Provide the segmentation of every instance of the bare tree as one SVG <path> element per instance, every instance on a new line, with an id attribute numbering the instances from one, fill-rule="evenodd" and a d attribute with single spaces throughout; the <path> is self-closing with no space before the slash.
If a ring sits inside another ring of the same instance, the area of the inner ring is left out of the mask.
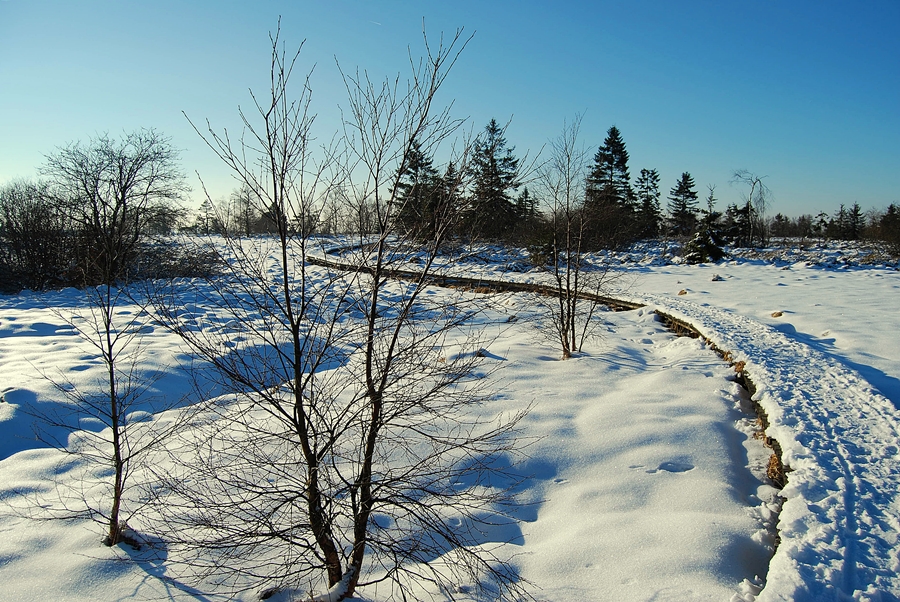
<path id="1" fill-rule="evenodd" d="M 231 214 L 232 222 L 229 228 L 239 233 L 249 237 L 253 232 L 255 224 L 261 209 L 252 189 L 244 182 L 239 185 L 232 193 L 229 200 L 232 208 Z"/>
<path id="2" fill-rule="evenodd" d="M 556 296 L 544 303 L 550 314 L 549 330 L 560 345 L 565 360 L 575 353 L 580 352 L 585 341 L 596 326 L 595 315 L 603 289 L 609 285 L 610 273 L 608 269 L 592 265 L 585 259 L 584 248 L 588 243 L 588 219 L 582 206 L 585 195 L 586 151 L 579 141 L 581 116 L 577 114 L 572 123 L 564 125 L 562 133 L 550 143 L 550 157 L 539 169 L 539 181 L 549 209 L 552 227 L 552 240 L 548 250 L 549 268 L 555 282 Z"/>
<path id="3" fill-rule="evenodd" d="M 22 287 L 39 290 L 49 285 L 63 282 L 72 241 L 70 224 L 65 212 L 54 199 L 46 182 L 33 182 L 21 180 L 9 183 L 0 189 L 0 273 L 0 289 L 15 291 Z"/>
<path id="4" fill-rule="evenodd" d="M 79 264 L 85 284 L 110 283 L 126 277 L 137 256 L 140 243 L 154 221 L 159 220 L 159 213 L 171 210 L 187 189 L 177 163 L 178 154 L 169 140 L 153 129 L 142 129 L 125 135 L 121 141 L 104 134 L 84 144 L 77 142 L 59 149 L 48 157 L 42 172 L 52 182 L 59 200 L 77 227 L 81 239 L 78 248 L 81 254 Z"/>
<path id="5" fill-rule="evenodd" d="M 65 210 L 72 230 L 79 271 L 78 283 L 86 285 L 86 305 L 72 317 L 59 315 L 91 346 L 105 369 L 103 378 L 83 389 L 55 375 L 47 375 L 68 401 L 47 410 L 34 407 L 38 436 L 49 444 L 101 466 L 113 475 L 107 491 L 98 497 L 89 494 L 61 499 L 62 507 L 49 509 L 51 515 L 87 515 L 106 524 L 105 544 L 112 546 L 128 539 L 123 526 L 123 502 L 130 475 L 139 459 L 160 442 L 154 430 L 135 424 L 134 414 L 155 377 L 137 370 L 142 316 L 121 309 L 122 301 L 135 302 L 128 294 L 127 280 L 135 269 L 139 245 L 153 220 L 186 190 L 176 163 L 177 154 L 167 140 L 152 130 L 140 130 L 118 142 L 104 135 L 85 145 L 74 143 L 49 156 L 43 172 L 52 182 L 55 207 Z M 98 432 L 82 430 L 85 417 L 105 427 Z M 141 409 L 161 411 L 170 407 L 165 400 Z M 84 508 L 73 508 L 69 502 L 80 503 Z M 77 433 L 71 443 L 67 435 Z"/>
<path id="6" fill-rule="evenodd" d="M 144 507 L 139 495 L 126 495 L 141 489 L 141 483 L 133 484 L 133 476 L 142 470 L 151 452 L 162 446 L 164 440 L 178 429 L 181 421 L 177 418 L 158 423 L 148 422 L 147 417 L 176 407 L 184 401 L 151 391 L 165 367 L 142 365 L 142 334 L 150 319 L 146 308 L 134 299 L 128 290 L 105 284 L 85 289 L 86 301 L 71 312 L 56 311 L 57 315 L 75 332 L 100 362 L 103 371 L 89 383 L 75 383 L 60 374 L 48 373 L 44 375 L 60 393 L 61 399 L 28 407 L 24 410 L 35 419 L 34 426 L 36 439 L 86 463 L 85 475 L 76 485 L 56 483 L 58 498 L 54 501 L 41 500 L 25 513 L 30 517 L 40 519 L 89 518 L 104 525 L 106 533 L 102 542 L 109 547 L 124 542 L 139 548 L 140 543 L 129 527 L 130 518 Z"/>
<path id="7" fill-rule="evenodd" d="M 772 195 L 770 190 L 762 180 L 767 176 L 759 176 L 745 169 L 734 170 L 731 182 L 733 184 L 741 184 L 749 187 L 749 191 L 744 199 L 749 213 L 748 226 L 748 243 L 751 247 L 755 242 L 764 245 L 766 238 L 766 225 L 765 214 Z"/>
<path id="8" fill-rule="evenodd" d="M 394 583 L 399 597 L 411 596 L 410 585 L 426 579 L 446 587 L 466 578 L 476 586 L 491 583 L 503 589 L 521 590 L 514 574 L 492 552 L 477 524 L 502 518 L 510 501 L 508 486 L 485 487 L 487 480 L 513 451 L 512 435 L 517 418 L 484 424 L 471 410 L 486 398 L 474 369 L 482 364 L 465 303 L 434 302 L 425 292 L 439 248 L 458 218 L 453 203 L 445 202 L 433 237 L 425 243 L 404 240 L 392 213 L 396 184 L 416 140 L 430 149 L 449 138 L 460 125 L 445 111 L 434 114 L 431 103 L 465 43 L 457 36 L 413 64 L 411 79 L 374 83 L 367 76 L 343 74 L 349 97 L 341 152 L 326 148 L 313 159 L 309 84 L 304 80 L 294 101 L 289 99 L 290 79 L 300 53 L 285 55 L 277 31 L 272 37 L 270 97 L 254 96 L 255 120 L 241 112 L 247 138 L 234 146 L 226 133 L 202 133 L 209 146 L 274 213 L 276 232 L 270 248 L 261 248 L 266 242 L 228 241 L 229 274 L 189 293 L 195 305 L 234 325 L 222 333 L 195 327 L 196 316 L 185 309 L 177 291 L 160 300 L 159 314 L 199 355 L 211 362 L 234 393 L 209 405 L 208 436 L 185 442 L 180 474 L 161 475 L 162 490 L 183 568 L 230 581 L 235 589 L 264 587 L 263 597 L 330 588 L 329 600 L 343 599 L 365 584 Z M 357 249 L 342 259 L 347 269 L 338 271 L 309 264 L 316 241 L 297 218 L 313 211 L 323 198 L 345 198 L 372 218 Z M 415 257 L 421 274 L 412 282 L 390 283 L 396 267 Z M 452 158 L 465 165 L 467 145 Z"/>

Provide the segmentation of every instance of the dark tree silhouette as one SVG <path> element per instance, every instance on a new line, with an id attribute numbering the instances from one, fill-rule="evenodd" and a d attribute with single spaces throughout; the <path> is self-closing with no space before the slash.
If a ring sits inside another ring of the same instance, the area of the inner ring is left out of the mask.
<path id="1" fill-rule="evenodd" d="M 588 175 L 586 184 L 585 211 L 588 231 L 594 245 L 606 248 L 618 246 L 631 241 L 637 233 L 637 229 L 634 218 L 635 213 L 636 197 L 630 183 L 630 175 L 628 169 L 628 154 L 620 131 L 613 125 L 608 131 L 604 143 L 598 150 L 594 157 L 594 163 Z"/>
<path id="2" fill-rule="evenodd" d="M 519 187 L 519 160 L 513 155 L 514 147 L 508 146 L 505 136 L 505 127 L 501 128 L 495 119 L 492 119 L 474 145 L 471 171 L 473 180 L 471 197 L 471 212 L 468 222 L 470 236 L 492 239 L 501 238 L 515 227 L 519 216 L 511 193 Z"/>
<path id="3" fill-rule="evenodd" d="M 683 237 L 690 236 L 695 230 L 697 226 L 697 201 L 698 197 L 693 179 L 689 172 L 684 172 L 670 192 L 668 208 L 669 212 L 670 233 L 676 236 Z"/>
<path id="4" fill-rule="evenodd" d="M 642 169 L 635 185 L 637 201 L 637 209 L 639 229 L 638 235 L 643 238 L 651 238 L 659 235 L 661 218 L 659 181 L 660 177 L 656 169 Z"/>
<path id="5" fill-rule="evenodd" d="M 169 140 L 153 129 L 143 129 L 125 135 L 120 141 L 104 134 L 84 144 L 78 142 L 67 145 L 49 156 L 42 172 L 52 183 L 61 205 L 66 208 L 79 233 L 79 266 L 83 283 L 111 283 L 127 277 L 137 258 L 141 242 L 148 232 L 150 225 L 159 213 L 171 211 L 187 190 L 182 174 L 177 164 L 178 154 Z"/>

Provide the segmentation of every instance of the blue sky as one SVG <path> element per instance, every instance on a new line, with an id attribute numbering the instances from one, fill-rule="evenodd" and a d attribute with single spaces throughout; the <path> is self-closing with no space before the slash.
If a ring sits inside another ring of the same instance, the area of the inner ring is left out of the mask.
<path id="1" fill-rule="evenodd" d="M 34 177 L 46 154 L 67 143 L 105 132 L 116 135 L 142 127 L 154 127 L 173 139 L 198 200 L 198 171 L 214 199 L 227 196 L 234 184 L 182 115 L 232 131 L 241 129 L 236 106 L 249 104 L 248 89 L 265 90 L 269 53 L 268 33 L 282 16 L 282 36 L 290 47 L 306 40 L 301 60 L 306 68 L 316 65 L 312 80 L 320 138 L 337 130 L 337 106 L 345 102 L 334 61 L 347 68 L 361 67 L 378 76 L 394 75 L 407 67 L 407 49 L 420 53 L 423 17 L 431 40 L 462 27 L 474 36 L 442 89 L 443 101 L 454 101 L 453 115 L 467 117 L 472 128 L 479 131 L 491 118 L 510 123 L 506 136 L 519 155 L 533 155 L 577 113 L 583 113 L 582 138 L 593 154 L 611 125 L 619 127 L 629 151 L 632 177 L 645 167 L 659 169 L 664 197 L 683 171 L 691 172 L 703 197 L 708 184 L 715 185 L 720 209 L 740 199 L 740 189 L 728 184 L 732 171 L 743 168 L 764 176 L 776 199 L 769 210 L 790 215 L 835 211 L 840 203 L 878 209 L 900 200 L 900 3 L 896 0 L 857 2 L 770 1 L 488 2 L 264 1 L 0 0 L 0 184 L 16 177 Z"/>

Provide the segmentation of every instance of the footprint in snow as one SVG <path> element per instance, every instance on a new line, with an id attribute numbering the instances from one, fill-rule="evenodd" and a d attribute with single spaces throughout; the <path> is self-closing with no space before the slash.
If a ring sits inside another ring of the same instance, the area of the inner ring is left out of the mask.
<path id="1" fill-rule="evenodd" d="M 664 471 L 672 473 L 680 473 L 689 471 L 695 468 L 695 466 L 686 462 L 667 461 L 660 464 L 657 469 L 653 469 L 646 471 L 649 474 L 654 474 L 659 471 Z"/>

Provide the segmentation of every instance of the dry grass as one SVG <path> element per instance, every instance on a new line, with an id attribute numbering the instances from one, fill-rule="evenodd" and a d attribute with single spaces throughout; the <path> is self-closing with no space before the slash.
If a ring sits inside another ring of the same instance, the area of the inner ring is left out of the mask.
<path id="1" fill-rule="evenodd" d="M 786 485 L 787 481 L 786 473 L 782 462 L 778 453 L 773 453 L 770 457 L 766 472 L 767 476 L 778 488 L 782 488 Z"/>

